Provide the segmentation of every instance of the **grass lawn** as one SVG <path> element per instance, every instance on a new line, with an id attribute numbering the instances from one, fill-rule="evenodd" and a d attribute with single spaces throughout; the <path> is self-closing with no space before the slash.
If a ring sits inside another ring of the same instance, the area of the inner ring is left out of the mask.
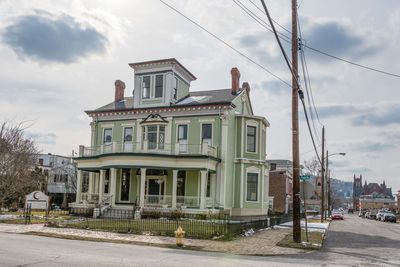
<path id="1" fill-rule="evenodd" d="M 49 213 L 47 220 L 43 217 L 46 216 L 46 212 L 42 211 L 35 211 L 31 213 L 31 218 L 30 223 L 32 224 L 36 224 L 43 223 L 46 221 L 57 221 L 73 219 L 74 217 L 66 212 L 57 212 L 59 211 Z M 0 219 L 0 223 L 17 224 L 25 224 L 26 220 L 23 212 L 7 212 L 2 214 L 7 215 L 13 215 L 17 216 L 14 218 L 10 218 Z"/>
<path id="2" fill-rule="evenodd" d="M 223 234 L 226 231 L 225 224 L 210 223 L 202 221 L 190 220 L 160 220 L 152 219 L 130 220 L 123 220 L 119 219 L 117 220 L 92 220 L 77 222 L 63 223 L 62 227 L 82 229 L 100 230 L 114 232 L 121 232 L 125 233 L 129 232 L 134 233 L 140 233 L 147 232 L 158 235 L 163 235 L 174 236 L 174 232 L 180 225 L 186 233 L 186 236 L 195 237 L 205 237 L 207 238 Z"/>
<path id="3" fill-rule="evenodd" d="M 293 248 L 314 249 L 320 249 L 322 246 L 323 237 L 323 233 L 319 232 L 309 232 L 308 235 L 310 244 L 306 247 L 302 244 L 293 242 L 293 234 L 291 233 L 289 234 L 279 242 L 278 241 L 278 246 Z M 304 230 L 302 230 L 301 233 L 301 240 L 302 242 L 306 242 L 306 234 Z M 321 246 L 317 246 L 312 244 L 321 244 Z"/>

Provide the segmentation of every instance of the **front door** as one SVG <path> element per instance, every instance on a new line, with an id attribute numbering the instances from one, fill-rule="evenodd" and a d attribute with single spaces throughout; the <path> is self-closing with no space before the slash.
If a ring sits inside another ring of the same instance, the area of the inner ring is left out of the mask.
<path id="1" fill-rule="evenodd" d="M 148 202 L 151 203 L 159 203 L 160 188 L 160 184 L 157 182 L 160 180 L 156 179 L 149 179 L 148 182 Z"/>
<path id="2" fill-rule="evenodd" d="M 121 186 L 121 188 L 120 201 L 129 201 L 130 189 L 130 169 L 122 169 Z"/>

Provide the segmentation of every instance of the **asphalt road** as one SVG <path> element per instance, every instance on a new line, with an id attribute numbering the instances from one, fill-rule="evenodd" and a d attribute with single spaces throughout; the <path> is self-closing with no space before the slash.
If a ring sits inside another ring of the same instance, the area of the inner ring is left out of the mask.
<path id="1" fill-rule="evenodd" d="M 255 257 L 172 249 L 142 246 L 108 243 L 68 240 L 26 235 L 0 233 L 0 266 L 400 266 L 400 224 L 384 223 L 363 219 L 353 216 L 346 215 L 344 221 L 335 221 L 331 224 L 325 248 L 320 251 L 313 252 L 306 255 L 294 256 L 289 255 L 268 257 Z"/>

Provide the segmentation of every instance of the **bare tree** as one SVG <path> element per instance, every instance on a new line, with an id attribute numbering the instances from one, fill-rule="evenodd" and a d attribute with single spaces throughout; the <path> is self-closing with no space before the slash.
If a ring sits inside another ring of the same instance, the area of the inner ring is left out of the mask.
<path id="1" fill-rule="evenodd" d="M 3 122 L 0 126 L 0 209 L 5 205 L 14 205 L 23 199 L 24 195 L 36 189 L 38 189 L 46 182 L 45 177 L 40 170 L 36 170 L 34 166 L 38 151 L 34 142 L 30 139 L 24 136 L 24 129 L 22 123 L 16 124 L 12 124 L 9 122 Z"/>
<path id="2" fill-rule="evenodd" d="M 313 157 L 313 158 L 307 161 L 305 160 L 303 161 L 303 165 L 306 173 L 310 174 L 314 176 L 318 176 L 320 172 L 321 168 L 321 166 L 317 158 L 315 157 Z"/>

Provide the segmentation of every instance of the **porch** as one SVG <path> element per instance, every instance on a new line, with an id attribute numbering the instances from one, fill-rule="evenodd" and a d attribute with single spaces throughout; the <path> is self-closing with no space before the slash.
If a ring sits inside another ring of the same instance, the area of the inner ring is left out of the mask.
<path id="1" fill-rule="evenodd" d="M 81 208 L 85 207 L 98 209 L 101 214 L 108 209 L 142 210 L 174 210 L 178 209 L 188 213 L 219 209 L 221 205 L 217 202 L 218 196 L 217 187 L 220 187 L 216 178 L 216 172 L 212 170 L 193 170 L 132 168 L 110 168 L 89 172 L 82 170 L 78 170 L 76 202 L 68 204 L 72 208 Z"/>

